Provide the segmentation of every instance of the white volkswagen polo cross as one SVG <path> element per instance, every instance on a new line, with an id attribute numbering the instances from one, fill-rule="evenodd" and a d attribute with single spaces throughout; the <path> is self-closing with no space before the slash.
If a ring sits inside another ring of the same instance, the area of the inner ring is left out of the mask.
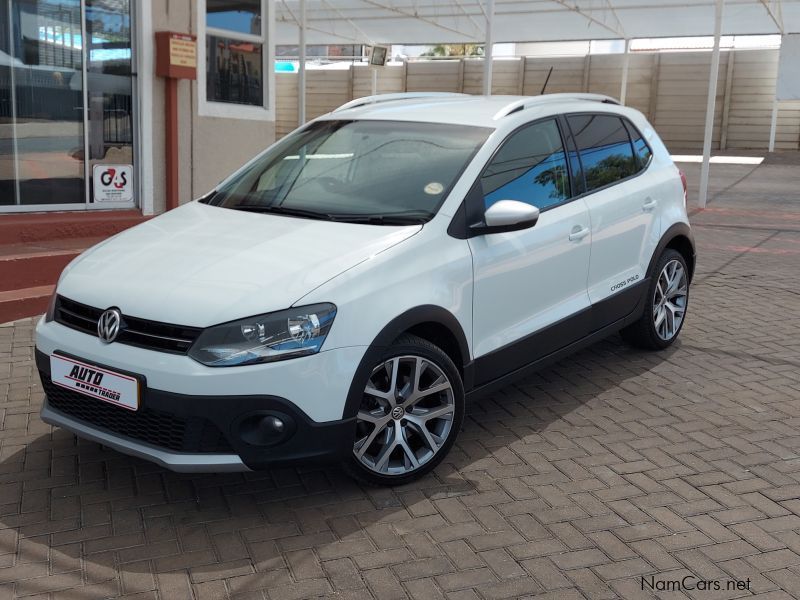
<path id="1" fill-rule="evenodd" d="M 490 391 L 614 332 L 643 349 L 663 349 L 674 342 L 684 322 L 696 255 L 685 208 L 685 181 L 643 114 L 603 96 L 558 94 L 535 97 L 478 97 L 453 94 L 400 94 L 358 99 L 304 126 L 266 150 L 205 196 L 102 242 L 73 261 L 62 274 L 50 308 L 37 327 L 36 358 L 46 396 L 41 419 L 83 437 L 179 471 L 233 471 L 268 468 L 300 461 L 337 461 L 361 481 L 380 484 L 406 483 L 430 471 L 447 455 L 463 422 L 466 398 Z"/>

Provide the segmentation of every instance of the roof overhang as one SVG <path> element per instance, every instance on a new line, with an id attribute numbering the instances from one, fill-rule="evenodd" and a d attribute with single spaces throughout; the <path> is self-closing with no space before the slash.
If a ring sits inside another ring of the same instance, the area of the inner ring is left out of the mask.
<path id="1" fill-rule="evenodd" d="M 714 35 L 714 0 L 495 0 L 494 42 L 562 41 Z M 388 44 L 481 43 L 485 37 L 485 4 L 476 0 L 306 0 L 307 28 L 307 44 Z M 800 33 L 800 0 L 726 0 L 723 14 L 722 35 Z M 296 44 L 298 31 L 299 0 L 277 0 L 276 5 L 276 40 L 278 44 Z"/>

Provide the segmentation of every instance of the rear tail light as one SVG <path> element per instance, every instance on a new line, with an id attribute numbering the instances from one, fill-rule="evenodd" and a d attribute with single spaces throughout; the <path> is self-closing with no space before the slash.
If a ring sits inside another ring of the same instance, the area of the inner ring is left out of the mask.
<path id="1" fill-rule="evenodd" d="M 688 186 L 686 177 L 683 171 L 679 170 L 679 172 L 683 188 L 684 206 L 687 207 L 688 190 Z"/>

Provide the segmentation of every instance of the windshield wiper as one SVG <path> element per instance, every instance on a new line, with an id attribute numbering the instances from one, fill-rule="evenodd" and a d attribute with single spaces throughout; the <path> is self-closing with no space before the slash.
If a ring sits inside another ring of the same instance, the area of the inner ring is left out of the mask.
<path id="1" fill-rule="evenodd" d="M 396 214 L 376 215 L 352 214 L 353 215 L 337 214 L 332 216 L 334 220 L 355 223 L 359 223 L 379 225 L 407 225 L 424 224 L 428 218 L 417 214 L 417 216 Z"/>
<path id="2" fill-rule="evenodd" d="M 303 218 L 322 220 L 336 220 L 336 216 L 326 213 L 322 213 L 315 211 L 278 206 L 274 206 L 257 204 L 239 204 L 230 208 L 237 210 L 267 214 L 278 214 Z"/>
<path id="3" fill-rule="evenodd" d="M 418 211 L 407 214 L 402 213 L 374 214 L 345 214 L 323 213 L 309 210 L 280 206 L 245 203 L 230 207 L 237 210 L 269 214 L 278 214 L 303 218 L 341 222 L 380 225 L 407 225 L 424 224 L 428 219 L 427 215 L 423 216 Z"/>

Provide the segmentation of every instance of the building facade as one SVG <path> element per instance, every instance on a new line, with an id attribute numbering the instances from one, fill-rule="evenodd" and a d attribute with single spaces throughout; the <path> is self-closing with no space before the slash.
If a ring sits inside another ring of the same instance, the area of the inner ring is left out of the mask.
<path id="1" fill-rule="evenodd" d="M 155 76 L 156 31 L 173 31 L 196 36 L 196 79 L 177 81 L 179 194 L 181 203 L 200 196 L 275 139 L 275 103 L 272 47 L 273 3 L 269 0 L 0 0 L 0 214 L 18 212 L 86 211 L 101 209 L 136 209 L 147 215 L 165 211 L 165 79 Z"/>

